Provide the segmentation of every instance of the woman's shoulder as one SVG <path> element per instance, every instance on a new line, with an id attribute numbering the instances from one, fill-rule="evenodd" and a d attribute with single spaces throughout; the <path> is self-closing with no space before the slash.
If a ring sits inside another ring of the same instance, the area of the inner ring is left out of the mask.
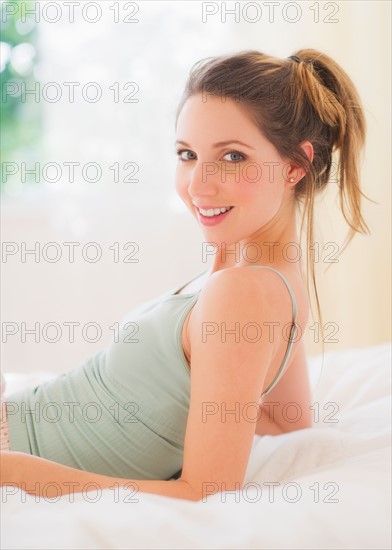
<path id="1" fill-rule="evenodd" d="M 309 314 L 309 302 L 307 292 L 299 269 L 288 266 L 273 266 L 269 269 L 264 266 L 257 266 L 253 269 L 248 266 L 226 268 L 213 273 L 208 277 L 201 290 L 195 308 L 195 315 L 191 315 L 200 320 L 215 315 L 223 315 L 225 311 L 229 319 L 235 311 L 242 311 L 249 312 L 249 316 L 259 315 L 261 319 L 280 323 L 293 321 L 293 311 L 297 322 L 304 329 L 307 323 Z"/>
<path id="2" fill-rule="evenodd" d="M 240 296 L 246 298 L 252 298 L 256 293 L 271 297 L 271 292 L 279 294 L 285 286 L 289 292 L 292 290 L 294 294 L 305 290 L 304 284 L 299 270 L 283 266 L 258 266 L 245 266 L 231 267 L 212 273 L 206 280 L 201 290 L 199 300 L 205 297 L 210 300 L 224 296 L 227 298 Z"/>
<path id="3" fill-rule="evenodd" d="M 300 344 L 307 323 L 308 311 L 301 278 L 296 276 L 294 270 L 278 270 L 285 278 L 292 292 L 290 293 L 281 277 L 271 270 L 265 269 L 249 269 L 244 266 L 222 270 L 211 274 L 203 287 L 191 313 L 187 329 L 190 355 L 193 369 L 204 362 L 207 355 L 209 359 L 227 362 L 236 357 L 267 366 L 266 380 L 267 386 L 272 382 L 284 357 L 294 321 L 301 334 L 294 341 L 292 357 Z"/>

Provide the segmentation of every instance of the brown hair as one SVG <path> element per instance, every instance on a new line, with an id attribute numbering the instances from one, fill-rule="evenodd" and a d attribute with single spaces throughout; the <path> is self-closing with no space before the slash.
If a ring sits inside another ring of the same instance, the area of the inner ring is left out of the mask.
<path id="1" fill-rule="evenodd" d="M 253 50 L 202 59 L 192 66 L 176 113 L 175 124 L 185 102 L 190 96 L 201 93 L 233 99 L 246 109 L 264 136 L 271 142 L 282 157 L 287 157 L 306 171 L 306 175 L 294 186 L 294 198 L 298 207 L 303 206 L 300 240 L 306 213 L 307 217 L 307 253 L 306 261 L 307 287 L 309 293 L 309 256 L 313 242 L 314 196 L 325 189 L 330 178 L 334 151 L 339 150 L 339 160 L 336 172 L 339 190 L 339 203 L 344 217 L 350 228 L 343 251 L 357 232 L 371 234 L 361 214 L 361 195 L 368 199 L 360 190 L 359 171 L 360 156 L 365 143 L 366 125 L 362 104 L 354 84 L 347 74 L 332 58 L 314 49 L 303 49 L 296 52 L 294 58 L 281 59 Z M 309 139 L 315 149 L 312 163 L 299 144 Z M 312 263 L 311 272 L 324 343 L 322 319 L 316 285 L 314 267 Z"/>

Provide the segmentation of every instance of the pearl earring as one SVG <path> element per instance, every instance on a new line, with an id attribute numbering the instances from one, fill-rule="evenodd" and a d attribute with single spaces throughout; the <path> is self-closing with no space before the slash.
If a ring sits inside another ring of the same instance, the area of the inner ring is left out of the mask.
<path id="1" fill-rule="evenodd" d="M 290 180 L 288 180 L 292 183 L 296 180 L 294 178 L 290 178 Z"/>

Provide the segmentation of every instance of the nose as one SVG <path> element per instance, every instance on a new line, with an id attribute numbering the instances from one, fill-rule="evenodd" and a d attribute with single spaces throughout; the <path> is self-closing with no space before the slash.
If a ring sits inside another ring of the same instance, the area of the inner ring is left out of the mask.
<path id="1" fill-rule="evenodd" d="M 191 196 L 196 197 L 202 197 L 213 196 L 219 193 L 219 177 L 220 171 L 217 162 L 204 161 L 200 161 L 195 162 L 189 175 L 188 183 L 188 191 Z"/>

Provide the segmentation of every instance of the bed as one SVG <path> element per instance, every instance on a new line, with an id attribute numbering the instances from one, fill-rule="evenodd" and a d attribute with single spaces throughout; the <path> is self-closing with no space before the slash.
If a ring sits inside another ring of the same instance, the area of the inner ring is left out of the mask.
<path id="1" fill-rule="evenodd" d="M 243 490 L 213 494 L 198 503 L 138 492 L 135 498 L 128 489 L 94 491 L 51 499 L 32 496 L 20 489 L 1 487 L 1 549 L 147 549 L 202 548 L 237 549 L 241 548 L 286 549 L 391 549 L 390 527 L 391 505 L 390 490 L 391 402 L 390 398 L 391 346 L 390 342 L 375 346 L 326 352 L 323 366 L 321 355 L 310 357 L 308 361 L 313 400 L 314 428 L 273 436 L 255 435 Z M 5 396 L 22 388 L 50 379 L 53 375 L 47 372 L 39 371 L 29 374 L 3 373 L 7 384 Z"/>

